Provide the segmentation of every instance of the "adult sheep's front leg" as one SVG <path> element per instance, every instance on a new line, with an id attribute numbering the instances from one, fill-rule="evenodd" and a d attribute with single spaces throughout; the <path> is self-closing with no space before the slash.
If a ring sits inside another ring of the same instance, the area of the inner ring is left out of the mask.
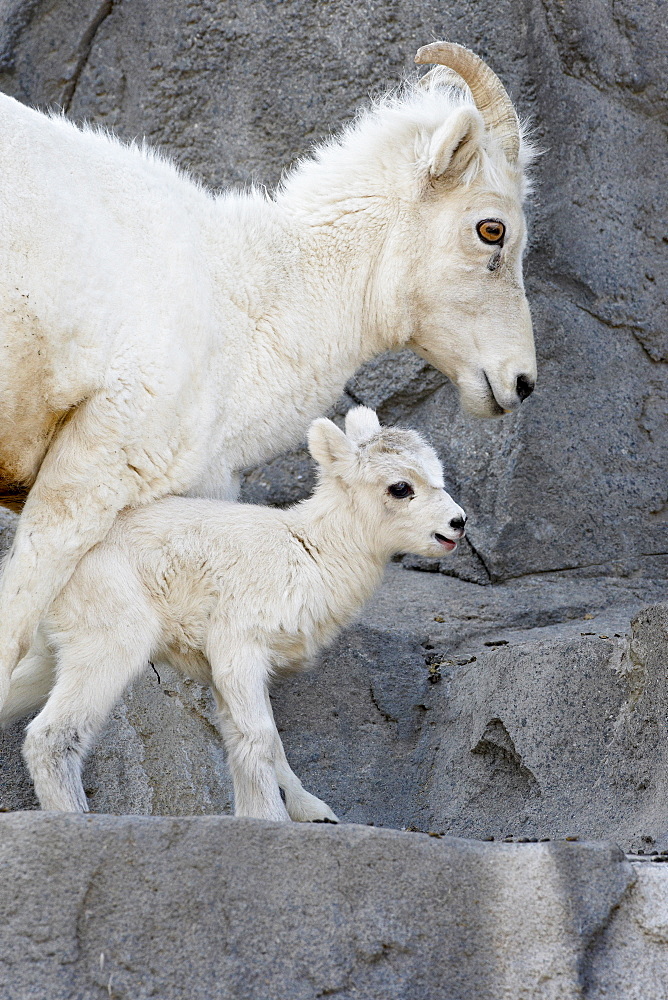
<path id="1" fill-rule="evenodd" d="M 21 516 L 13 545 L 5 565 L 0 587 L 0 708 L 7 695 L 11 674 L 18 660 L 27 652 L 39 621 L 55 597 L 67 582 L 81 557 L 106 535 L 118 512 L 139 497 L 142 483 L 140 476 L 128 466 L 124 445 L 135 435 L 142 413 L 128 404 L 127 392 L 120 407 L 112 392 L 101 396 L 95 396 L 80 405 L 56 436 L 44 459 Z"/>
<path id="2" fill-rule="evenodd" d="M 44 705 L 54 684 L 56 676 L 56 664 L 54 655 L 47 643 L 42 629 L 38 629 L 32 646 L 26 656 L 22 658 L 13 673 L 8 696 L 0 712 L 0 728 L 5 728 Z"/>

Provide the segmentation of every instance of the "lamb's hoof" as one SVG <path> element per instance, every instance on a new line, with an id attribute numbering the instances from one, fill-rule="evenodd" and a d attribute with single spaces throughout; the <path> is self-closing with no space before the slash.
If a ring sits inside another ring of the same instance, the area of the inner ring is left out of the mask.
<path id="1" fill-rule="evenodd" d="M 315 796 L 301 789 L 298 795 L 288 796 L 287 801 L 288 810 L 292 819 L 297 822 L 323 822 L 338 823 L 338 818 L 326 802 L 319 799 Z"/>

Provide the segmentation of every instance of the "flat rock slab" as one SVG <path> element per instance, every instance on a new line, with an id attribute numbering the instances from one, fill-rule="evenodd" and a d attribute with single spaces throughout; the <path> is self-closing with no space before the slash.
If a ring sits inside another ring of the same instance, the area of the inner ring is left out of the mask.
<path id="1" fill-rule="evenodd" d="M 603 843 L 493 844 L 354 826 L 307 826 L 217 817 L 146 817 L 76 816 L 24 812 L 0 816 L 0 1000 L 109 1000 L 172 1000 L 305 1000 L 332 995 L 344 1000 L 573 1000 L 580 997 L 630 1000 L 642 994 L 617 989 L 613 952 L 633 938 L 650 970 L 668 967 L 666 940 L 668 884 L 661 865 L 630 865 L 617 847 Z M 658 978 L 647 973 L 642 1000 L 659 999 Z"/>

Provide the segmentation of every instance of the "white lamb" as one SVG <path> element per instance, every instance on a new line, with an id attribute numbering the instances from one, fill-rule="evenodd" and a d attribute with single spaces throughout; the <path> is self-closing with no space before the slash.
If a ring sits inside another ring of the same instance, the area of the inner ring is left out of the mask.
<path id="1" fill-rule="evenodd" d="M 306 791 L 289 767 L 273 718 L 267 689 L 272 676 L 299 669 L 355 615 L 379 583 L 389 557 L 400 550 L 434 557 L 453 550 L 464 533 L 465 513 L 443 489 L 442 467 L 435 453 L 415 431 L 381 428 L 374 411 L 361 406 L 348 413 L 345 434 L 327 419 L 315 420 L 309 431 L 309 449 L 319 465 L 319 483 L 311 499 L 284 510 L 199 499 L 167 498 L 122 514 L 107 537 L 86 555 L 40 627 L 36 644 L 15 672 L 0 723 L 5 724 L 46 701 L 46 705 L 28 727 L 24 753 L 42 809 L 86 812 L 87 802 L 81 779 L 82 761 L 124 688 L 157 656 L 214 691 L 234 785 L 235 815 L 274 819 L 337 821 L 330 807 Z"/>

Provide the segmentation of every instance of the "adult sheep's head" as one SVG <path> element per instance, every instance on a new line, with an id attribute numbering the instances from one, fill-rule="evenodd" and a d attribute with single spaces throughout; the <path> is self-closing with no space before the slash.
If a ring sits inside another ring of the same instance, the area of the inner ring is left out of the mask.
<path id="1" fill-rule="evenodd" d="M 480 417 L 496 416 L 514 409 L 534 390 L 536 365 L 531 318 L 523 287 L 522 258 L 527 232 L 521 203 L 526 189 L 525 168 L 532 154 L 523 138 L 515 110 L 499 79 L 478 56 L 459 45 L 439 41 L 419 49 L 415 62 L 441 64 L 422 79 L 409 106 L 417 118 L 413 155 L 413 194 L 408 212 L 403 211 L 403 247 L 393 250 L 405 254 L 405 238 L 409 235 L 414 248 L 405 275 L 403 319 L 405 341 L 419 354 L 444 373 L 457 385 L 465 409 Z M 462 80 L 466 83 L 474 103 L 461 91 Z"/>
<path id="2" fill-rule="evenodd" d="M 320 287 L 337 289 L 340 308 L 348 308 L 347 330 L 359 329 L 359 361 L 382 351 L 409 346 L 457 384 L 465 408 L 479 416 L 495 416 L 513 409 L 532 392 L 537 374 L 531 320 L 523 288 L 522 255 L 527 238 L 522 203 L 527 187 L 525 171 L 532 155 L 511 102 L 499 79 L 478 56 L 459 45 L 437 41 L 418 50 L 417 62 L 439 64 L 421 79 L 381 98 L 288 175 L 281 188 L 280 199 L 309 228 L 314 240 L 303 243 L 317 264 Z M 337 284 L 336 262 L 343 262 L 344 292 Z"/>

